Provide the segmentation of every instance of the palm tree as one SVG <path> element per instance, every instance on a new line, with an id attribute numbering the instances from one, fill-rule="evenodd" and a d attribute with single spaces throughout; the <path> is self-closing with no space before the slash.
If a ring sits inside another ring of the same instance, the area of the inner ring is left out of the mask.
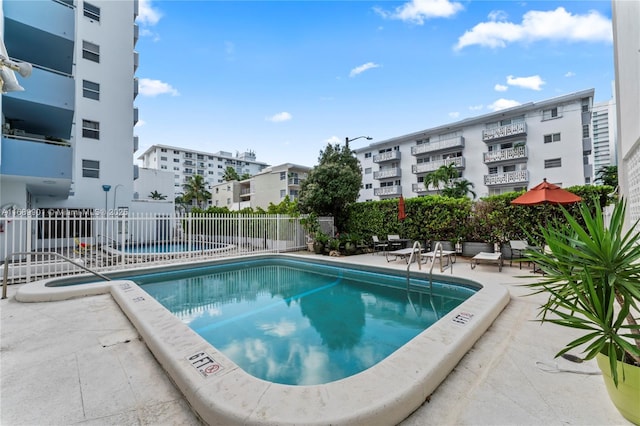
<path id="1" fill-rule="evenodd" d="M 452 185 L 447 187 L 443 189 L 442 194 L 443 195 L 454 198 L 466 198 L 467 194 L 471 194 L 473 198 L 476 198 L 476 193 L 470 188 L 474 188 L 474 184 L 466 179 L 459 179 L 454 181 Z"/>
<path id="2" fill-rule="evenodd" d="M 599 169 L 596 174 L 596 182 L 600 182 L 604 185 L 608 185 L 614 188 L 618 186 L 618 168 L 615 164 L 610 166 L 605 166 Z"/>
<path id="3" fill-rule="evenodd" d="M 223 180 L 228 182 L 231 181 L 236 181 L 240 180 L 240 178 L 237 172 L 233 167 L 229 166 L 225 169 L 225 171 L 223 176 Z"/>
<path id="4" fill-rule="evenodd" d="M 149 194 L 149 197 L 154 200 L 166 200 L 167 196 L 162 194 L 155 190 Z"/>
<path id="5" fill-rule="evenodd" d="M 211 198 L 211 194 L 206 188 L 206 184 L 202 175 L 195 175 L 189 177 L 186 184 L 183 185 L 184 193 L 183 200 L 190 204 L 194 199 L 198 207 L 202 208 L 204 203 Z"/>
<path id="6" fill-rule="evenodd" d="M 433 172 L 425 176 L 424 182 L 426 187 L 428 187 L 430 183 L 434 188 L 435 187 L 438 194 L 440 194 L 440 187 L 442 183 L 445 189 L 453 186 L 454 180 L 460 176 L 460 174 L 456 167 L 455 163 L 449 163 L 451 164 L 441 166 Z"/>

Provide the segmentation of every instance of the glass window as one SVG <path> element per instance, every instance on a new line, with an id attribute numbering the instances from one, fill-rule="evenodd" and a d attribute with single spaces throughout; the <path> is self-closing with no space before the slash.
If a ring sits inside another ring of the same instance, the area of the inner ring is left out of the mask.
<path id="1" fill-rule="evenodd" d="M 544 164 L 544 168 L 555 168 L 562 167 L 561 162 L 561 158 L 554 158 L 556 159 L 551 159 L 545 160 Z"/>
<path id="2" fill-rule="evenodd" d="M 83 46 L 82 57 L 91 61 L 99 63 L 100 61 L 100 48 L 98 45 L 91 43 L 87 41 L 83 41 Z"/>
<path id="3" fill-rule="evenodd" d="M 100 84 L 91 81 L 83 80 L 83 97 L 95 100 L 100 100 Z"/>
<path id="4" fill-rule="evenodd" d="M 553 133 L 555 134 L 550 134 L 544 135 L 544 143 L 547 143 L 558 142 L 561 140 L 560 133 Z"/>
<path id="5" fill-rule="evenodd" d="M 88 138 L 95 139 L 99 139 L 99 123 L 94 121 L 86 120 L 82 119 L 82 132 L 83 137 Z"/>
<path id="6" fill-rule="evenodd" d="M 557 118 L 559 116 L 558 113 L 558 107 L 554 108 L 543 110 L 543 115 L 542 119 L 544 120 L 548 120 L 553 118 Z"/>
<path id="7" fill-rule="evenodd" d="M 370 158 L 372 157 L 372 153 L 370 152 L 368 152 L 364 154 L 364 158 L 367 159 L 365 158 Z"/>
<path id="8" fill-rule="evenodd" d="M 82 176 L 90 178 L 99 178 L 100 165 L 99 161 L 91 160 L 86 160 L 82 159 Z"/>
<path id="9" fill-rule="evenodd" d="M 85 2 L 84 1 L 83 6 L 84 16 L 96 21 L 100 22 L 100 8 L 89 3 Z"/>

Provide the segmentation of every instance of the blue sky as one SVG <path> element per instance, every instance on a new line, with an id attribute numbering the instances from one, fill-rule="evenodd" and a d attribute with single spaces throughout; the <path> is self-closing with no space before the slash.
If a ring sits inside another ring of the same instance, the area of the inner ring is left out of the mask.
<path id="1" fill-rule="evenodd" d="M 610 1 L 464 1 L 436 0 L 390 1 L 233 1 L 141 0 L 138 21 L 141 30 L 136 49 L 140 54 L 140 93 L 135 101 L 141 116 L 135 131 L 141 142 L 135 158 L 153 144 L 165 144 L 209 152 L 226 151 L 234 153 L 254 150 L 258 160 L 273 165 L 289 162 L 308 166 L 316 166 L 319 152 L 328 144 L 363 135 L 372 136 L 374 142 L 521 104 L 594 88 L 596 102 L 611 99 L 614 74 Z M 371 142 L 361 139 L 350 144 L 357 149 Z"/>

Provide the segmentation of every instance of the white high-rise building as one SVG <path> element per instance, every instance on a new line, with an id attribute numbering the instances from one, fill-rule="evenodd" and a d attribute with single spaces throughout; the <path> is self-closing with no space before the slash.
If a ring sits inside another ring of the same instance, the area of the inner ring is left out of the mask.
<path id="1" fill-rule="evenodd" d="M 402 196 L 411 197 L 436 193 L 436 189 L 425 184 L 425 177 L 443 165 L 454 164 L 464 179 L 473 183 L 477 197 L 530 188 L 546 179 L 551 182 L 565 187 L 592 183 L 593 167 L 591 163 L 592 137 L 591 118 L 594 90 L 590 89 L 539 102 L 532 102 L 515 107 L 370 144 L 355 151 L 363 170 L 363 188 L 360 192 L 359 201 L 375 200 Z"/>
<path id="2" fill-rule="evenodd" d="M 134 77 L 138 64 L 138 54 L 135 50 L 139 30 L 134 21 L 138 12 L 138 0 L 107 1 L 101 0 L 3 0 L 0 4 L 0 32 L 11 60 L 32 63 L 33 73 L 29 78 L 17 77 L 24 90 L 6 93 L 2 97 L 2 140 L 0 162 L 0 206 L 46 212 L 50 208 L 105 210 L 131 207 L 134 175 L 132 155 L 138 148 L 133 129 L 139 115 L 134 103 L 137 93 L 137 81 Z"/>
<path id="3" fill-rule="evenodd" d="M 640 218 L 640 75 L 640 18 L 640 1 L 613 0 L 612 5 L 612 13 L 614 44 L 615 82 L 615 92 L 617 119 L 617 149 L 620 193 L 628 202 L 627 216 L 627 227 Z"/>
<path id="4" fill-rule="evenodd" d="M 615 145 L 615 132 L 616 128 L 615 113 L 615 101 L 613 99 L 603 102 L 595 103 L 593 107 L 592 117 L 593 139 L 593 160 L 594 176 L 596 176 L 599 170 L 617 164 Z"/>
<path id="5" fill-rule="evenodd" d="M 142 161 L 142 167 L 167 171 L 174 173 L 174 197 L 183 192 L 183 186 L 191 176 L 199 175 L 203 176 L 206 186 L 212 187 L 224 181 L 223 177 L 228 166 L 232 167 L 239 176 L 247 175 L 255 175 L 270 165 L 256 161 L 255 152 L 249 151 L 234 155 L 230 152 L 220 151 L 213 153 L 198 151 L 179 147 L 164 145 L 153 145 L 137 158 Z"/>

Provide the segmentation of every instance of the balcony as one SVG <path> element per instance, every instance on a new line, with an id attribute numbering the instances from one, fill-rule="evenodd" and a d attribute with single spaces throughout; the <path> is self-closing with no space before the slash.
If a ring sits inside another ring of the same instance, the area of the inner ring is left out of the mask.
<path id="1" fill-rule="evenodd" d="M 134 74 L 137 70 L 139 65 L 139 53 L 136 51 L 134 51 L 133 54 Z"/>
<path id="2" fill-rule="evenodd" d="M 0 149 L 2 153 L 2 162 L 0 166 L 0 173 L 4 179 L 10 176 L 26 183 L 28 191 L 34 195 L 43 195 L 67 198 L 71 187 L 73 155 L 73 150 L 68 142 L 58 142 L 35 138 L 3 135 Z"/>
<path id="3" fill-rule="evenodd" d="M 411 154 L 415 156 L 423 154 L 428 153 L 456 148 L 464 148 L 464 137 L 460 136 L 443 140 L 426 143 L 414 146 L 411 149 Z"/>
<path id="4" fill-rule="evenodd" d="M 139 148 L 139 138 L 138 136 L 134 136 L 133 139 L 133 152 L 135 153 Z"/>
<path id="5" fill-rule="evenodd" d="M 482 140 L 485 142 L 493 141 L 507 138 L 517 136 L 526 135 L 527 131 L 526 123 L 522 122 L 507 125 L 495 128 L 488 129 L 482 130 Z"/>
<path id="6" fill-rule="evenodd" d="M 434 161 L 412 165 L 412 173 L 417 174 L 433 172 L 443 166 L 446 166 L 450 164 L 454 164 L 458 169 L 465 169 L 465 161 L 464 157 L 456 157 L 452 158 Z"/>
<path id="7" fill-rule="evenodd" d="M 31 77 L 23 79 L 18 77 L 20 83 L 26 91 L 10 92 L 2 95 L 3 99 L 2 105 L 3 113 L 12 128 L 28 133 L 65 139 L 70 139 L 74 112 L 75 82 L 71 76 L 34 66 Z M 20 118 L 13 123 L 11 118 Z"/>
<path id="8" fill-rule="evenodd" d="M 526 159 L 528 156 L 527 146 L 520 146 L 518 147 L 510 148 L 497 151 L 487 152 L 483 153 L 484 163 L 487 164 L 496 163 L 515 160 Z"/>
<path id="9" fill-rule="evenodd" d="M 373 178 L 376 179 L 382 179 L 400 177 L 401 175 L 401 169 L 399 168 L 389 168 L 381 170 L 380 170 L 373 173 Z"/>
<path id="10" fill-rule="evenodd" d="M 412 192 L 415 193 L 423 193 L 427 192 L 427 189 L 424 183 L 413 183 L 412 186 Z"/>
<path id="11" fill-rule="evenodd" d="M 378 188 L 374 188 L 374 196 L 384 197 L 385 196 L 398 196 L 402 194 L 402 186 L 398 185 L 393 185 L 395 186 L 389 186 Z"/>
<path id="12" fill-rule="evenodd" d="M 591 153 L 592 149 L 592 142 L 591 138 L 583 138 L 582 140 L 583 152 L 586 152 Z"/>
<path id="13" fill-rule="evenodd" d="M 31 1 L 5 1 L 3 5 L 4 19 L 4 39 L 7 50 L 11 57 L 21 61 L 26 61 L 49 69 L 68 74 L 72 74 L 75 42 L 75 16 L 73 7 L 60 2 L 48 1 L 38 3 L 36 8 Z"/>
<path id="14" fill-rule="evenodd" d="M 136 77 L 134 77 L 133 97 L 135 101 L 136 97 L 137 98 L 139 91 L 139 79 Z"/>
<path id="15" fill-rule="evenodd" d="M 398 150 L 391 150 L 393 151 L 389 151 L 375 155 L 373 157 L 373 163 L 377 163 L 395 160 L 399 160 L 401 157 L 400 151 Z"/>
<path id="16" fill-rule="evenodd" d="M 292 177 L 288 178 L 288 185 L 291 186 L 298 186 L 302 183 L 304 179 L 295 177 Z"/>
<path id="17" fill-rule="evenodd" d="M 139 119 L 139 111 L 137 107 L 134 107 L 133 110 L 133 124 L 134 126 L 138 123 Z"/>
<path id="18" fill-rule="evenodd" d="M 488 186 L 501 185 L 517 184 L 528 183 L 529 179 L 528 170 L 522 170 L 518 171 L 496 174 L 490 174 L 484 176 L 484 184 Z"/>

